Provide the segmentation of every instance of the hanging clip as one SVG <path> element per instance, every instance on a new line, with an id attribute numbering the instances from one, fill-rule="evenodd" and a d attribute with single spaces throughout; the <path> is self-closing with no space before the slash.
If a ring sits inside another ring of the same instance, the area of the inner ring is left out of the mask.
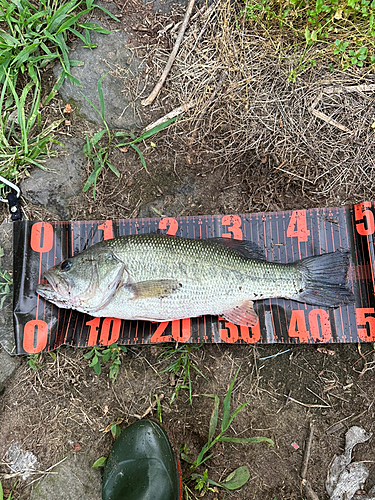
<path id="1" fill-rule="evenodd" d="M 0 182 L 1 182 L 7 185 L 17 193 L 15 193 L 11 190 L 8 194 L 6 199 L 0 196 L 0 201 L 5 202 L 3 203 L 8 203 L 12 221 L 21 220 L 22 214 L 19 205 L 19 199 L 21 192 L 19 188 L 14 184 L 8 180 L 0 176 Z"/>

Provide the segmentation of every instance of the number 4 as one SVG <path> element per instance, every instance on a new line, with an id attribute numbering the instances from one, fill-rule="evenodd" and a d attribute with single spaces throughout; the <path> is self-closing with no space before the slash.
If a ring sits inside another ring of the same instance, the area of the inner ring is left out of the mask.
<path id="1" fill-rule="evenodd" d="M 292 212 L 291 218 L 287 230 L 287 237 L 298 237 L 298 243 L 307 242 L 310 235 L 310 230 L 307 229 L 307 225 L 306 212 L 305 210 L 297 210 Z"/>

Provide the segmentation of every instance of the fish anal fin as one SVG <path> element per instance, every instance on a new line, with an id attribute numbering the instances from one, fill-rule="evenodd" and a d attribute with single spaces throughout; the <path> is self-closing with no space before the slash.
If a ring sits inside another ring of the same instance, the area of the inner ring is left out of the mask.
<path id="1" fill-rule="evenodd" d="M 134 294 L 133 300 L 148 298 L 163 298 L 168 296 L 175 291 L 179 289 L 182 285 L 177 280 L 163 279 L 158 280 L 150 280 L 146 281 L 129 283 L 124 286 Z"/>
<path id="2" fill-rule="evenodd" d="M 233 309 L 223 312 L 221 316 L 231 322 L 240 326 L 253 327 L 258 323 L 259 319 L 257 314 L 254 310 L 252 301 L 244 301 L 241 305 L 237 306 Z"/>

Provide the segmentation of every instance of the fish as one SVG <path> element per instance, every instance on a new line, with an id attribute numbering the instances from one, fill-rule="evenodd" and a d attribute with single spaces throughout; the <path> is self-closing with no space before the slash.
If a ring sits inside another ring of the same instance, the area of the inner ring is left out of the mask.
<path id="1" fill-rule="evenodd" d="M 350 261 L 349 253 L 337 251 L 307 258 L 288 264 L 271 262 L 261 259 L 249 242 L 223 238 L 201 239 L 191 239 L 155 233 L 124 236 L 97 243 L 47 270 L 44 275 L 44 281 L 37 286 L 36 291 L 43 298 L 61 308 L 73 309 L 93 316 L 159 322 L 210 315 L 219 316 L 237 325 L 252 327 L 258 323 L 258 316 L 254 309 L 254 301 L 272 298 L 282 298 L 329 308 L 334 308 L 354 302 L 354 295 L 347 285 L 347 274 Z"/>

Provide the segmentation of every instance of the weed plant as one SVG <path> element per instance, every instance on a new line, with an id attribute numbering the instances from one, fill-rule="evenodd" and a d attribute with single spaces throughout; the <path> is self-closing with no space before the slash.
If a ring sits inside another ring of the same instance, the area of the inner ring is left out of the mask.
<path id="1" fill-rule="evenodd" d="M 213 486 L 224 488 L 227 492 L 242 487 L 250 477 L 249 472 L 246 466 L 241 467 L 232 472 L 223 482 L 218 483 L 208 479 L 206 470 L 203 475 L 194 473 L 196 469 L 207 461 L 212 455 L 211 449 L 219 442 L 226 442 L 238 444 L 242 444 L 265 443 L 273 447 L 274 443 L 271 439 L 264 437 L 241 438 L 225 436 L 235 418 L 248 403 L 241 404 L 231 415 L 231 398 L 235 382 L 237 378 L 240 367 L 231 381 L 223 402 L 222 416 L 220 428 L 218 430 L 220 401 L 219 397 L 215 394 L 209 394 L 204 396 L 214 399 L 214 406 L 210 420 L 207 441 L 202 448 L 196 459 L 192 460 L 188 455 L 185 448 L 181 454 L 181 458 L 188 462 L 190 465 L 191 474 L 184 480 L 185 487 L 185 493 L 188 498 L 191 491 L 188 486 L 190 481 L 194 480 L 196 484 L 195 489 L 203 493 Z"/>
<path id="2" fill-rule="evenodd" d="M 109 373 L 109 377 L 114 383 L 118 375 L 119 369 L 121 362 L 120 356 L 122 352 L 127 352 L 126 346 L 120 346 L 114 343 L 107 348 L 94 347 L 88 352 L 84 354 L 84 358 L 88 360 L 91 359 L 89 366 L 92 367 L 97 375 L 100 375 L 102 367 L 102 363 L 111 362 Z"/>
<path id="3" fill-rule="evenodd" d="M 204 378 L 206 378 L 203 374 L 191 361 L 191 353 L 193 349 L 197 349 L 201 346 L 193 346 L 185 344 L 180 346 L 176 349 L 170 346 L 162 347 L 163 351 L 159 356 L 165 360 L 169 360 L 177 355 L 177 357 L 168 367 L 161 371 L 162 374 L 168 372 L 179 377 L 179 381 L 176 385 L 169 404 L 172 404 L 174 400 L 178 398 L 179 391 L 182 389 L 188 389 L 190 403 L 192 406 L 192 394 L 191 371 L 192 368 L 197 373 Z"/>
<path id="4" fill-rule="evenodd" d="M 369 67 L 375 65 L 375 0 L 317 0 L 313 3 L 306 0 L 247 0 L 244 12 L 247 20 L 258 24 L 270 34 L 272 28 L 277 26 L 284 31 L 292 33 L 299 41 L 296 46 L 302 45 L 305 49 L 297 71 L 302 71 L 306 68 L 307 62 L 305 56 L 309 47 L 318 42 L 325 44 L 329 51 L 344 70 L 351 66 L 361 67 L 365 66 Z M 311 60 L 308 62 L 313 65 L 315 61 Z"/>
<path id="5" fill-rule="evenodd" d="M 11 80 L 7 74 L 0 93 L 0 175 L 17 183 L 19 175 L 31 165 L 43 168 L 42 160 L 50 155 L 50 147 L 55 141 L 53 137 L 53 131 L 58 128 L 62 120 L 55 121 L 46 127 L 42 127 L 40 105 L 40 89 L 31 82 L 26 85 L 19 97 Z M 9 109 L 6 104 L 7 96 L 11 95 L 14 103 Z"/>
<path id="6" fill-rule="evenodd" d="M 93 0 L 73 0 L 69 1 L 47 0 L 40 0 L 34 3 L 27 0 L 0 0 L 0 84 L 3 84 L 8 73 L 15 88 L 19 73 L 27 73 L 36 86 L 40 87 L 40 69 L 46 66 L 51 62 L 59 61 L 63 67 L 62 77 L 59 81 L 60 86 L 66 76 L 73 83 L 80 84 L 71 74 L 71 68 L 81 63 L 77 61 L 69 61 L 67 41 L 68 36 L 72 34 L 83 40 L 87 48 L 95 48 L 90 39 L 90 31 L 96 31 L 102 33 L 110 33 L 94 23 L 80 22 L 80 18 L 95 8 L 99 8 L 114 19 L 117 20 L 112 14 L 103 7 L 95 4 Z M 83 33 L 77 30 L 81 29 Z"/>
<path id="7" fill-rule="evenodd" d="M 151 137 L 174 122 L 178 117 L 173 118 L 145 132 L 137 138 L 133 133 L 121 131 L 112 132 L 109 127 L 105 119 L 105 104 L 102 86 L 102 82 L 106 75 L 104 75 L 97 81 L 97 87 L 100 106 L 100 110 L 94 105 L 88 97 L 82 94 L 87 101 L 100 117 L 105 128 L 95 133 L 91 140 L 86 134 L 86 143 L 83 149 L 84 153 L 93 164 L 93 169 L 84 186 L 83 191 L 86 192 L 92 185 L 93 191 L 93 197 L 95 200 L 96 190 L 96 185 L 98 177 L 103 168 L 109 167 L 115 175 L 119 178 L 120 174 L 115 166 L 109 160 L 109 155 L 112 150 L 111 147 L 118 148 L 125 148 L 130 147 L 136 151 L 144 168 L 147 171 L 146 163 L 143 155 L 137 144 Z M 116 139 L 116 144 L 113 143 Z"/>

